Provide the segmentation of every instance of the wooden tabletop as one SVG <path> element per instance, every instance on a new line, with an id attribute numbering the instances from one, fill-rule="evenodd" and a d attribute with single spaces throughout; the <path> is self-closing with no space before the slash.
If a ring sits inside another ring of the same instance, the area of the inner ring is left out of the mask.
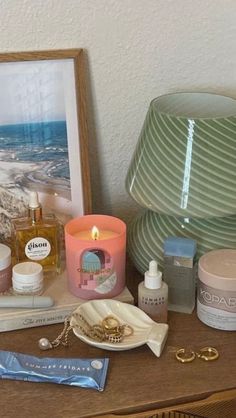
<path id="1" fill-rule="evenodd" d="M 53 325 L 2 333 L 0 335 L 0 349 L 30 354 L 30 355 L 51 357 L 90 358 L 108 357 L 110 359 L 105 390 L 100 392 L 94 390 L 47 383 L 36 383 L 2 380 L 0 386 L 0 416 L 6 418 L 40 418 L 44 417 L 59 418 L 92 417 L 108 413 L 125 413 L 138 412 L 195 400 L 202 399 L 215 392 L 236 388 L 236 360 L 235 356 L 236 334 L 232 332 L 216 330 L 206 326 L 198 320 L 195 311 L 192 315 L 169 312 L 169 333 L 165 348 L 160 358 L 156 357 L 146 345 L 132 350 L 118 352 L 106 351 L 87 345 L 75 337 L 73 333 L 70 334 L 70 344 L 68 348 L 63 347 L 45 352 L 41 352 L 38 347 L 38 339 L 44 336 L 53 341 L 62 329 L 62 324 Z M 181 364 L 175 358 L 175 352 L 177 348 L 185 347 L 197 350 L 205 346 L 213 346 L 221 353 L 218 360 L 211 362 L 205 362 L 199 359 L 187 364 Z M 133 291 L 135 298 L 137 297 L 137 284 L 143 277 L 133 270 L 129 271 L 127 279 L 128 285 Z"/>

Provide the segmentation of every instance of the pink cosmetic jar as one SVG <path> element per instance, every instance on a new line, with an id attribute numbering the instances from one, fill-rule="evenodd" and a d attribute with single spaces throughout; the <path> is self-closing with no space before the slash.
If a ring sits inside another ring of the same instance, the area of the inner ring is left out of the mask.
<path id="1" fill-rule="evenodd" d="M 12 276 L 11 255 L 11 249 L 7 246 L 3 244 L 0 244 L 0 292 L 4 292 L 8 290 L 11 286 L 12 282 L 11 278 Z"/>
<path id="2" fill-rule="evenodd" d="M 218 329 L 232 331 L 236 330 L 236 250 L 232 249 L 222 249 L 211 251 L 200 257 L 198 265 L 198 278 L 197 316 L 200 320 L 207 325 Z"/>

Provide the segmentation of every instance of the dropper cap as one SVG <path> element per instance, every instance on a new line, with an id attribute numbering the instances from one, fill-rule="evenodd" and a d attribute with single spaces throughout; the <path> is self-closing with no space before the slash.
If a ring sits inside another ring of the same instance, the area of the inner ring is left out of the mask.
<path id="1" fill-rule="evenodd" d="M 31 219 L 33 223 L 37 222 L 38 221 L 42 218 L 42 208 L 38 198 L 38 193 L 34 191 L 31 191 L 30 194 L 28 210 L 28 215 Z"/>
<path id="2" fill-rule="evenodd" d="M 145 274 L 144 284 L 146 288 L 151 289 L 157 289 L 161 287 L 162 283 L 162 272 L 158 270 L 158 264 L 155 260 L 151 260 L 149 264 L 149 269 Z"/>
<path id="3" fill-rule="evenodd" d="M 34 191 L 31 191 L 30 194 L 29 203 L 29 207 L 33 209 L 40 207 L 40 205 L 38 197 L 38 193 Z"/>

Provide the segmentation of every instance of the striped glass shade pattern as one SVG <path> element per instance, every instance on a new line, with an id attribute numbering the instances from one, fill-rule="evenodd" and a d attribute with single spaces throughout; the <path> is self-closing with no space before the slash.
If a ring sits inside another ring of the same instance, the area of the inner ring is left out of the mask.
<path id="1" fill-rule="evenodd" d="M 139 271 L 143 273 L 148 270 L 149 261 L 153 259 L 159 263 L 161 268 L 163 267 L 163 244 L 165 239 L 169 236 L 177 236 L 195 239 L 197 242 L 197 258 L 210 250 L 224 248 L 236 248 L 236 215 L 219 218 L 209 218 L 205 219 L 193 218 L 194 219 L 173 217 L 168 215 L 160 215 L 152 211 L 147 210 L 133 221 L 128 230 L 128 248 L 129 254 L 134 264 Z"/>
<path id="2" fill-rule="evenodd" d="M 177 216 L 206 218 L 207 217 L 221 217 L 236 214 L 236 100 L 227 97 L 206 93 L 178 93 L 171 95 L 162 96 L 151 102 L 137 146 L 128 171 L 126 181 L 126 188 L 131 197 L 140 205 L 145 208 L 150 209 L 158 213 Z"/>

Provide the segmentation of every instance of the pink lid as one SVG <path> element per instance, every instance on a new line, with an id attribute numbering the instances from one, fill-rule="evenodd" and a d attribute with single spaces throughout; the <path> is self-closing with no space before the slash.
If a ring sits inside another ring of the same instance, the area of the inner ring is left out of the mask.
<path id="1" fill-rule="evenodd" d="M 236 250 L 230 249 L 220 249 L 211 251 L 202 256 L 199 260 L 198 269 L 198 275 L 200 280 L 204 283 L 214 288 L 226 290 L 236 290 Z"/>

